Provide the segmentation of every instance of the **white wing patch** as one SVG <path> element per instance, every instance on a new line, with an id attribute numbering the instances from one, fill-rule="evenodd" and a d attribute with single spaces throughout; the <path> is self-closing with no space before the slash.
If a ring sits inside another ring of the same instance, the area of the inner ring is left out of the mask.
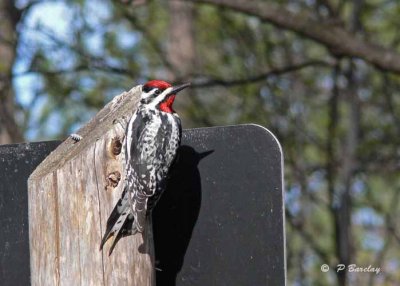
<path id="1" fill-rule="evenodd" d="M 137 112 L 139 111 L 135 111 L 128 124 L 128 133 L 126 134 L 127 142 L 126 147 L 127 145 L 126 156 L 126 165 L 128 165 L 130 161 L 131 157 L 131 149 L 130 147 L 132 143 L 133 133 L 132 135 L 133 130 L 133 126 L 134 122 L 137 117 Z"/>

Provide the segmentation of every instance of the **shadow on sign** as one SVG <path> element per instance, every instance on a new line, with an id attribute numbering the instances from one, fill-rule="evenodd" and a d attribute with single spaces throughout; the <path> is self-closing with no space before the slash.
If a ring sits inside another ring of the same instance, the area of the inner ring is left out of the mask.
<path id="1" fill-rule="evenodd" d="M 192 147 L 186 146 L 180 146 L 177 160 L 170 174 L 167 184 L 167 188 L 153 212 L 153 222 L 154 242 L 157 272 L 156 273 L 157 285 L 175 285 L 176 281 L 176 277 L 182 267 L 185 254 L 191 238 L 193 229 L 196 223 L 198 217 L 201 204 L 201 184 L 200 173 L 198 169 L 198 165 L 201 160 L 213 152 L 213 150 L 201 153 L 197 153 Z"/>

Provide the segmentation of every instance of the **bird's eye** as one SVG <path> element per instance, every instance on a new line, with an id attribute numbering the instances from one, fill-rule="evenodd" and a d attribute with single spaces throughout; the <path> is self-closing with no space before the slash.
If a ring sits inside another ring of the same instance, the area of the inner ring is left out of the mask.
<path id="1" fill-rule="evenodd" d="M 161 90 L 157 89 L 155 92 L 156 96 L 157 95 L 161 94 Z"/>

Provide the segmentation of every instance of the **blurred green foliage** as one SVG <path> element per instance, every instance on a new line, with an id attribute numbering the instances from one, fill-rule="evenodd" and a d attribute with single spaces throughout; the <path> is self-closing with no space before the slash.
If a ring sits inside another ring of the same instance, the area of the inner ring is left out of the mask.
<path id="1" fill-rule="evenodd" d="M 289 285 L 344 285 L 334 270 L 324 274 L 320 269 L 321 264 L 326 263 L 333 267 L 347 257 L 338 248 L 347 249 L 349 262 L 364 267 L 381 267 L 382 274 L 364 273 L 347 273 L 347 285 L 395 285 L 400 279 L 400 226 L 399 222 L 400 158 L 400 79 L 398 75 L 376 69 L 361 60 L 348 57 L 335 57 L 319 43 L 290 31 L 261 22 L 258 18 L 211 5 L 189 4 L 192 13 L 193 34 L 189 35 L 194 41 L 193 59 L 189 72 L 180 75 L 178 67 L 170 62 L 168 48 L 175 46 L 170 42 L 172 7 L 168 1 L 95 1 L 80 0 L 36 3 L 19 27 L 20 38 L 15 79 L 20 123 L 29 139 L 36 140 L 62 138 L 82 125 L 117 94 L 149 79 L 166 78 L 178 81 L 191 80 L 194 85 L 190 96 L 179 98 L 176 109 L 181 116 L 185 128 L 215 125 L 237 124 L 253 122 L 265 126 L 275 133 L 283 145 L 285 160 L 287 222 L 286 226 L 288 277 Z M 354 37 L 367 39 L 399 51 L 399 19 L 400 3 L 396 1 L 371 0 L 367 1 L 332 1 L 345 28 L 354 32 Z M 299 13 L 306 12 L 318 21 L 331 21 L 326 3 L 331 1 L 274 1 L 282 6 Z M 58 25 L 48 26 L 41 12 L 50 13 L 55 6 L 60 6 L 63 12 Z M 28 83 L 22 80 L 30 76 Z M 281 70 L 291 66 L 287 72 Z"/>

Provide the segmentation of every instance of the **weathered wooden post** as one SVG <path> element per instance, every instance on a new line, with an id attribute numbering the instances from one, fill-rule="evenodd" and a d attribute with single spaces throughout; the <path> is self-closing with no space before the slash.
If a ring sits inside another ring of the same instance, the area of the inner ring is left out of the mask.
<path id="1" fill-rule="evenodd" d="M 138 86 L 120 95 L 107 105 L 86 125 L 78 133 L 84 138 L 76 143 L 71 138 L 66 140 L 39 165 L 29 178 L 28 184 L 31 285 L 155 285 L 152 228 L 150 224 L 145 235 L 136 235 L 120 240 L 112 256 L 108 256 L 109 242 L 101 253 L 99 247 L 108 216 L 120 196 L 123 177 L 123 159 L 121 153 L 121 142 L 124 130 L 121 121 L 121 117 L 129 118 L 135 109 L 140 91 Z"/>
<path id="2" fill-rule="evenodd" d="M 123 134 L 122 125 L 116 119 L 122 116 L 128 117 L 134 111 L 138 98 L 138 87 L 118 97 L 101 111 L 79 133 L 84 136 L 81 142 L 76 143 L 71 139 L 61 142 L 28 143 L 0 146 L 0 217 L 2 221 L 0 231 L 0 285 L 26 285 L 30 279 L 32 285 L 153 285 L 156 277 L 157 286 L 227 285 L 232 286 L 255 285 L 286 285 L 282 151 L 276 138 L 265 128 L 252 124 L 183 130 L 182 142 L 177 161 L 169 175 L 166 190 L 153 212 L 153 234 L 149 225 L 145 242 L 141 235 L 127 237 L 120 240 L 111 257 L 107 256 L 109 244 L 105 245 L 104 253 L 98 250 L 101 237 L 109 214 L 120 195 L 123 177 L 122 155 L 119 143 Z M 36 165 L 54 149 L 52 153 L 40 164 L 27 181 L 29 175 Z M 29 198 L 29 238 L 28 233 L 27 202 Z M 160 271 L 154 272 L 154 260 Z M 155 259 L 152 251 L 153 236 Z M 30 258 L 27 250 L 30 245 Z"/>
<path id="3" fill-rule="evenodd" d="M 181 286 L 208 285 L 212 286 L 275 285 L 286 285 L 282 161 L 282 154 L 278 141 L 266 128 L 250 124 L 244 125 L 189 129 L 183 130 L 182 143 L 177 162 L 170 175 L 165 192 L 153 213 L 154 246 L 158 270 L 156 274 L 157 286 Z M 138 250 L 138 242 L 130 237 L 121 240 L 111 258 L 101 256 L 97 250 L 101 224 L 98 204 L 103 204 L 103 198 L 98 199 L 97 183 L 109 185 L 103 192 L 110 201 L 116 199 L 112 193 L 121 189 L 110 190 L 118 178 L 117 174 L 97 181 L 95 189 L 89 196 L 86 189 L 62 189 L 68 193 L 63 195 L 58 187 L 47 193 L 42 189 L 35 190 L 41 197 L 34 209 L 46 219 L 30 223 L 31 241 L 28 236 L 27 178 L 35 167 L 62 142 L 54 141 L 0 146 L 0 216 L 1 220 L 0 237 L 0 285 L 28 285 L 32 276 L 32 284 L 71 285 L 72 276 L 65 278 L 78 268 L 83 267 L 77 275 L 82 285 L 98 284 L 96 279 L 103 279 L 105 285 L 127 285 L 133 285 L 130 271 L 148 271 L 141 264 L 134 252 Z M 106 174 L 115 169 L 106 164 L 99 170 L 98 158 L 93 155 L 90 161 L 80 161 L 70 167 L 80 179 L 69 182 L 73 186 L 85 186 L 102 172 Z M 124 249 L 133 254 L 120 260 L 112 257 Z M 85 152 L 85 147 L 82 152 L 65 158 L 64 165 Z M 29 244 L 35 248 L 32 258 L 32 271 L 30 271 Z M 93 250 L 83 249 L 91 238 L 94 242 Z M 63 144 L 73 152 L 80 145 L 70 145 L 69 141 Z M 99 142 L 92 148 L 90 143 L 86 148 L 99 153 Z M 65 201 L 61 212 L 60 197 L 67 197 L 72 201 Z M 53 183 L 53 173 L 47 176 L 47 181 Z M 81 218 L 67 224 L 64 220 L 71 220 L 77 216 Z M 64 169 L 59 166 L 54 161 L 52 169 Z M 105 153 L 103 162 L 109 162 L 110 158 Z M 55 204 L 54 190 L 57 190 L 57 204 Z M 60 234 L 71 237 L 60 239 Z M 78 201 L 83 201 L 83 210 L 80 205 Z M 133 103 L 125 102 L 128 108 Z M 96 171 L 92 166 L 96 161 Z M 58 221 L 53 217 L 58 213 Z"/>

